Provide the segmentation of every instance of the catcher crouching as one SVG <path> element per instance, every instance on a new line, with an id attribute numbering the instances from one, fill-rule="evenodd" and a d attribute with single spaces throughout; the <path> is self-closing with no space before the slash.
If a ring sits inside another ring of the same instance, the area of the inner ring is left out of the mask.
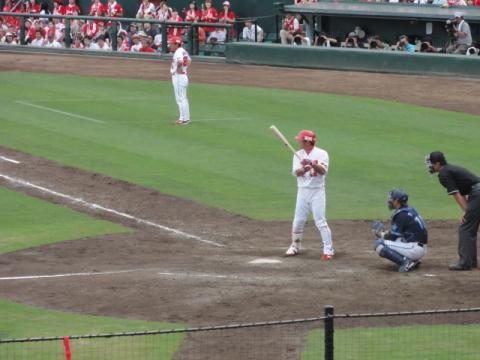
<path id="1" fill-rule="evenodd" d="M 391 261 L 399 266 L 399 272 L 407 272 L 417 268 L 420 264 L 420 259 L 426 254 L 427 250 L 428 234 L 426 224 L 415 208 L 408 206 L 408 194 L 400 189 L 395 189 L 389 192 L 388 203 L 389 209 L 394 211 L 391 217 L 391 228 L 387 231 L 385 225 L 379 221 L 374 221 L 372 225 L 372 231 L 377 239 L 374 242 L 374 249 L 378 255 Z"/>

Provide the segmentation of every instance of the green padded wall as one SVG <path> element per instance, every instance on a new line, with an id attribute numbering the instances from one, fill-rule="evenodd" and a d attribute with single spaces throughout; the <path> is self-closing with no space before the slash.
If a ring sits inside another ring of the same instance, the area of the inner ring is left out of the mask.
<path id="1" fill-rule="evenodd" d="M 227 45 L 226 54 L 226 60 L 230 63 L 264 65 L 321 69 L 328 69 L 362 71 L 409 74 L 436 75 L 443 75 L 480 78 L 480 57 L 476 56 L 433 54 L 425 54 L 421 53 L 411 54 L 402 52 L 346 49 L 334 48 L 309 47 L 273 44 L 232 43 Z"/>

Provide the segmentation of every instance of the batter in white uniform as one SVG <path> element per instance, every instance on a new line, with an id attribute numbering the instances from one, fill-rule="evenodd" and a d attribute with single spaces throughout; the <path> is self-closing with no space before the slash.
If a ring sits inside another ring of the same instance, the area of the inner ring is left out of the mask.
<path id="1" fill-rule="evenodd" d="M 301 148 L 297 153 L 299 160 L 296 155 L 293 158 L 293 164 L 292 173 L 297 179 L 298 190 L 296 203 L 295 214 L 292 227 L 292 243 L 285 255 L 292 256 L 299 254 L 303 238 L 304 228 L 308 218 L 309 213 L 312 211 L 315 224 L 321 235 L 323 242 L 323 251 L 322 260 L 327 261 L 333 257 L 334 252 L 331 235 L 331 231 L 327 223 L 325 215 L 326 202 L 325 197 L 325 180 L 329 166 L 329 157 L 326 151 L 315 146 L 316 140 L 316 136 L 314 132 L 307 130 L 303 130 L 297 135 L 296 139 Z"/>
<path id="2" fill-rule="evenodd" d="M 172 81 L 174 89 L 176 101 L 179 108 L 179 118 L 176 122 L 177 125 L 186 125 L 190 123 L 190 114 L 189 105 L 187 97 L 188 80 L 187 71 L 188 68 L 191 63 L 191 59 L 187 51 L 182 46 L 182 39 L 175 37 L 170 40 L 170 48 L 174 53 L 171 68 Z"/>

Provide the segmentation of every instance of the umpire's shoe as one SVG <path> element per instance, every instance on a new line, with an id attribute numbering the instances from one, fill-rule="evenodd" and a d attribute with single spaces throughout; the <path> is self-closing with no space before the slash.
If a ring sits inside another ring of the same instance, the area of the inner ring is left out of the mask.
<path id="1" fill-rule="evenodd" d="M 463 266 L 458 263 L 451 263 L 453 264 L 449 264 L 448 269 L 454 271 L 466 271 L 471 270 L 471 267 L 469 267 Z"/>

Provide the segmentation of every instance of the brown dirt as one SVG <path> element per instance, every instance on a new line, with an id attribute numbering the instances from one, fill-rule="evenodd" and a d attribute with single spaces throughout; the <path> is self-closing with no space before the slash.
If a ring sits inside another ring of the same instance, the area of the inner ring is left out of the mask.
<path id="1" fill-rule="evenodd" d="M 331 221 L 337 255 L 333 262 L 320 262 L 320 240 L 311 223 L 306 234 L 306 251 L 296 258 L 284 258 L 282 254 L 289 243 L 290 222 L 261 222 L 173 197 L 115 179 L 73 168 L 9 149 L 0 147 L 0 154 L 18 159 L 22 165 L 0 162 L 0 173 L 16 177 L 121 211 L 221 243 L 226 247 L 216 247 L 109 215 L 1 180 L 0 185 L 102 218 L 134 228 L 133 233 L 81 239 L 0 255 L 1 276 L 12 276 L 139 269 L 135 272 L 121 274 L 0 282 L 0 297 L 53 309 L 126 318 L 187 323 L 193 325 L 220 324 L 317 316 L 322 314 L 324 304 L 334 304 L 337 313 L 478 306 L 480 283 L 478 270 L 460 273 L 448 272 L 447 261 L 456 259 L 457 236 L 455 222 L 429 222 L 431 246 L 420 270 L 406 274 L 397 273 L 394 266 L 378 257 L 372 250 L 369 224 L 365 221 Z M 194 64 L 191 81 L 291 88 L 356 95 L 365 95 L 479 114 L 475 93 L 479 93 L 480 82 L 426 77 L 248 67 L 219 64 Z M 0 70 L 39 71 L 139 78 L 146 73 L 154 74 L 155 79 L 168 79 L 168 62 L 142 61 L 142 72 L 137 72 L 138 60 L 18 54 L 1 54 Z M 258 337 L 255 341 L 268 349 L 262 358 L 289 359 L 297 357 L 301 338 L 293 336 L 291 330 L 268 330 L 270 338 Z M 231 339 L 227 333 L 210 348 L 208 358 L 228 342 L 230 358 L 244 358 L 251 350 L 254 332 Z M 281 260 L 279 265 L 253 265 L 248 262 L 261 257 Z M 192 336 L 184 345 L 185 352 L 205 342 L 201 336 Z M 287 339 L 277 341 L 275 347 L 268 345 L 277 335 Z"/>

